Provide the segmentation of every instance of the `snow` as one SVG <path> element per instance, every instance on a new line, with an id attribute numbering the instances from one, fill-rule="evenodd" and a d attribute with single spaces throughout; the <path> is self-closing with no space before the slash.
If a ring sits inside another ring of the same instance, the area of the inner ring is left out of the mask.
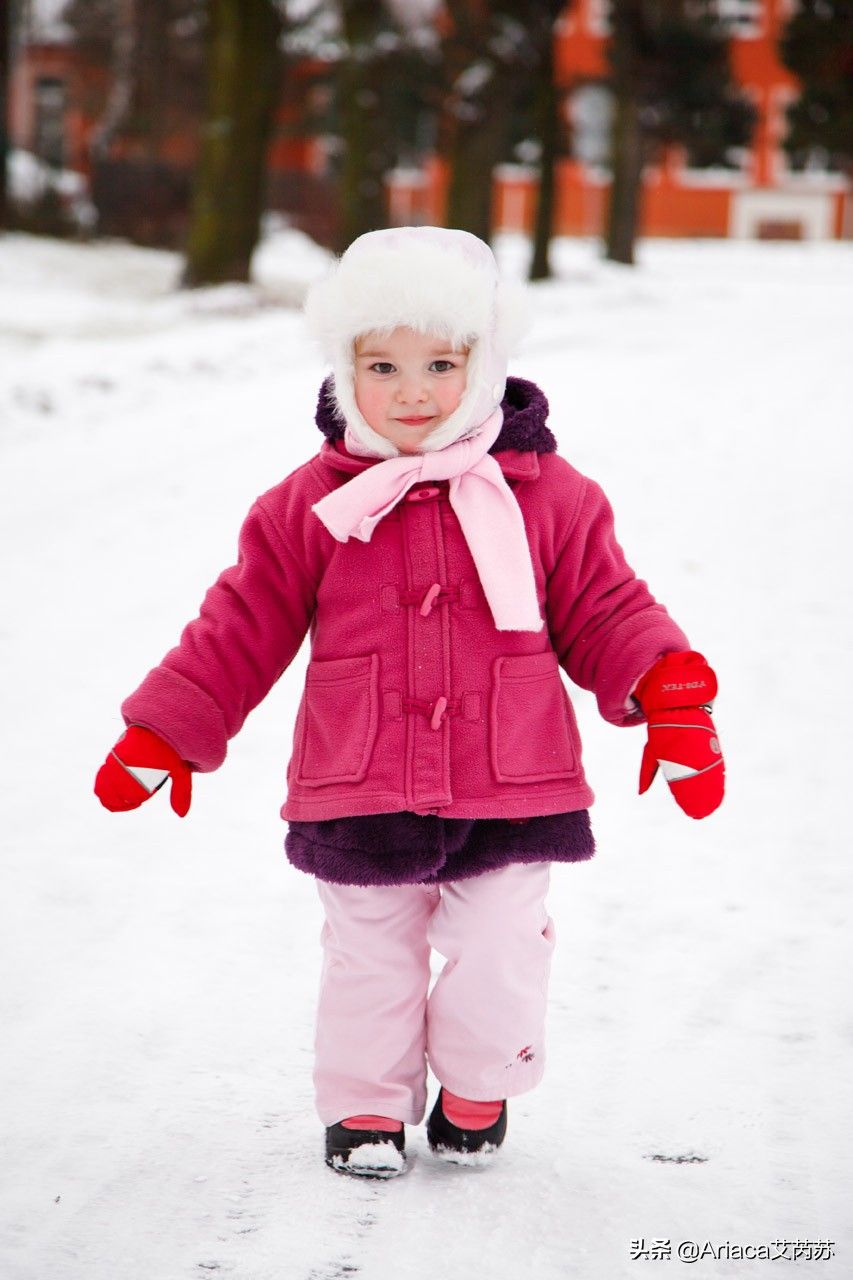
<path id="1" fill-rule="evenodd" d="M 312 1025 L 321 918 L 313 883 L 285 863 L 279 810 L 305 651 L 233 743 L 224 769 L 196 780 L 192 813 L 178 821 L 162 795 L 132 815 L 108 815 L 91 795 L 94 772 L 121 728 L 117 705 L 169 646 L 232 551 L 249 502 L 317 449 L 312 413 L 322 369 L 293 307 L 327 255 L 284 229 L 263 246 L 255 286 L 179 294 L 176 257 L 117 244 L 70 245 L 10 235 L 0 239 L 0 362 L 3 720 L 2 1093 L 0 1272 L 5 1280 L 184 1280 L 217 1274 L 239 1280 L 429 1280 L 473 1277 L 604 1280 L 681 1272 L 678 1241 L 712 1242 L 721 1256 L 692 1263 L 690 1277 L 764 1276 L 767 1263 L 726 1259 L 724 1246 L 832 1239 L 832 1260 L 778 1260 L 772 1274 L 833 1280 L 852 1273 L 853 1017 L 850 1000 L 849 669 L 849 363 L 853 258 L 847 244 L 645 243 L 636 270 L 602 263 L 592 242 L 562 241 L 555 250 L 560 280 L 536 286 L 536 324 L 513 368 L 545 387 L 562 451 L 606 487 L 629 558 L 719 671 L 718 728 L 729 761 L 725 807 L 700 824 L 679 813 L 660 778 L 646 797 L 635 795 L 643 734 L 603 725 L 588 694 L 577 693 L 599 854 L 588 864 L 555 868 L 549 902 L 558 933 L 550 997 L 549 1064 L 542 1086 L 510 1104 L 508 1141 L 487 1170 L 447 1166 L 429 1154 L 422 1127 L 409 1130 L 410 1172 L 385 1184 L 336 1177 L 325 1167 L 311 1087 Z M 632 1241 L 670 1240 L 672 1258 L 632 1260 Z M 520 270 L 525 246 L 513 239 L 499 246 L 508 270 Z"/>
<path id="2" fill-rule="evenodd" d="M 343 1156 L 333 1155 L 332 1162 L 335 1170 L 339 1171 L 346 1166 L 357 1176 L 386 1177 L 398 1176 L 405 1172 L 405 1157 L 390 1140 L 374 1143 L 363 1143 L 352 1151 L 346 1160 Z"/>
<path id="3" fill-rule="evenodd" d="M 14 147 L 9 151 L 7 173 L 10 199 L 21 207 L 36 204 L 51 193 L 55 194 L 68 217 L 69 223 L 81 231 L 89 231 L 97 222 L 97 212 L 89 197 L 87 180 L 84 174 L 71 170 L 54 168 L 33 153 Z"/>
<path id="4" fill-rule="evenodd" d="M 83 174 L 69 170 L 56 170 L 34 154 L 18 148 L 12 148 L 8 155 L 10 193 L 13 198 L 24 201 L 34 201 L 41 197 L 52 187 L 62 194 L 69 196 L 80 196 L 86 193 L 86 180 Z"/>
<path id="5" fill-rule="evenodd" d="M 20 24 L 19 31 L 31 40 L 63 42 L 69 38 L 70 28 L 62 20 L 62 12 L 68 0 L 29 0 L 28 4 L 20 6 L 23 12 L 18 20 Z"/>
<path id="6" fill-rule="evenodd" d="M 496 1158 L 500 1148 L 492 1143 L 487 1143 L 480 1149 L 474 1152 L 460 1152 L 448 1147 L 438 1146 L 433 1153 L 436 1158 L 442 1162 L 480 1170 L 490 1167 Z"/>

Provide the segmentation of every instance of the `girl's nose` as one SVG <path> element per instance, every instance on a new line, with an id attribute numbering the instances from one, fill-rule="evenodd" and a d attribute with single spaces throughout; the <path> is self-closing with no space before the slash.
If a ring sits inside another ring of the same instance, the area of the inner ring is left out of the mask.
<path id="1" fill-rule="evenodd" d="M 397 400 L 402 403 L 408 404 L 422 402 L 429 398 L 429 393 L 425 384 L 420 378 L 401 378 L 397 391 Z"/>

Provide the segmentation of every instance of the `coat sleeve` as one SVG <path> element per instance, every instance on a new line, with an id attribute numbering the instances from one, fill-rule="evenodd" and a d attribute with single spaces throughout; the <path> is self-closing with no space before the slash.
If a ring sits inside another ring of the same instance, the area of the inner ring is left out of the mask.
<path id="1" fill-rule="evenodd" d="M 547 583 L 547 619 L 551 639 L 561 665 L 577 685 L 595 693 L 602 716 L 613 724 L 626 725 L 640 722 L 645 718 L 629 697 L 639 679 L 663 653 L 689 649 L 688 639 L 651 594 L 645 582 L 635 576 L 615 536 L 612 508 L 599 486 L 586 478 L 576 516 Z"/>
<path id="2" fill-rule="evenodd" d="M 149 728 L 171 745 L 192 767 L 203 772 L 216 769 L 225 759 L 228 740 L 238 732 L 248 714 L 264 697 L 296 655 L 307 632 L 316 607 L 316 584 L 280 534 L 260 502 L 255 503 L 241 528 L 237 563 L 225 570 L 205 595 L 198 617 L 186 626 L 178 643 L 120 707 L 126 723 Z"/>

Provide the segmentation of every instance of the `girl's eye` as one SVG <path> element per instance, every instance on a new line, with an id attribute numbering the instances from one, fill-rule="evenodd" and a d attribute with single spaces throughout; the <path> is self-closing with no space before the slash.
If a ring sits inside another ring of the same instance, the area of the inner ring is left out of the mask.
<path id="1" fill-rule="evenodd" d="M 380 374 L 388 374 L 394 371 L 394 366 L 391 362 L 383 361 L 379 361 L 374 363 L 370 366 L 371 370 Z"/>
<path id="2" fill-rule="evenodd" d="M 432 370 L 439 373 L 447 372 L 456 368 L 455 364 L 452 361 L 444 359 L 434 360 L 431 366 Z"/>

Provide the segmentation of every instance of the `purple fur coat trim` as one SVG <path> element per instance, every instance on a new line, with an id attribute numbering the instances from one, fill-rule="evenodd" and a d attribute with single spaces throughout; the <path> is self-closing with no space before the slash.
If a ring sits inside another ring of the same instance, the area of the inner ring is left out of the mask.
<path id="1" fill-rule="evenodd" d="M 290 821 L 285 843 L 288 858 L 295 867 L 328 882 L 366 886 L 427 883 L 468 878 L 514 863 L 542 861 L 583 861 L 593 856 L 595 846 L 586 809 L 513 821 L 502 819 L 457 819 L 403 812 L 336 818 L 313 822 Z M 556 452 L 557 442 L 547 426 L 548 401 L 534 383 L 510 376 L 502 404 L 505 423 L 490 452 L 511 449 L 541 453 Z M 321 387 L 316 414 L 316 424 L 330 442 L 343 437 L 345 424 L 335 409 L 332 379 L 327 378 Z"/>
<path id="2" fill-rule="evenodd" d="M 291 822 L 284 845 L 289 859 L 297 868 L 328 882 L 366 886 L 426 883 L 468 878 L 515 863 L 586 860 L 594 854 L 594 842 L 587 810 L 534 817 L 518 821 L 502 819 L 457 819 L 404 812 L 332 819 L 316 822 Z"/>

